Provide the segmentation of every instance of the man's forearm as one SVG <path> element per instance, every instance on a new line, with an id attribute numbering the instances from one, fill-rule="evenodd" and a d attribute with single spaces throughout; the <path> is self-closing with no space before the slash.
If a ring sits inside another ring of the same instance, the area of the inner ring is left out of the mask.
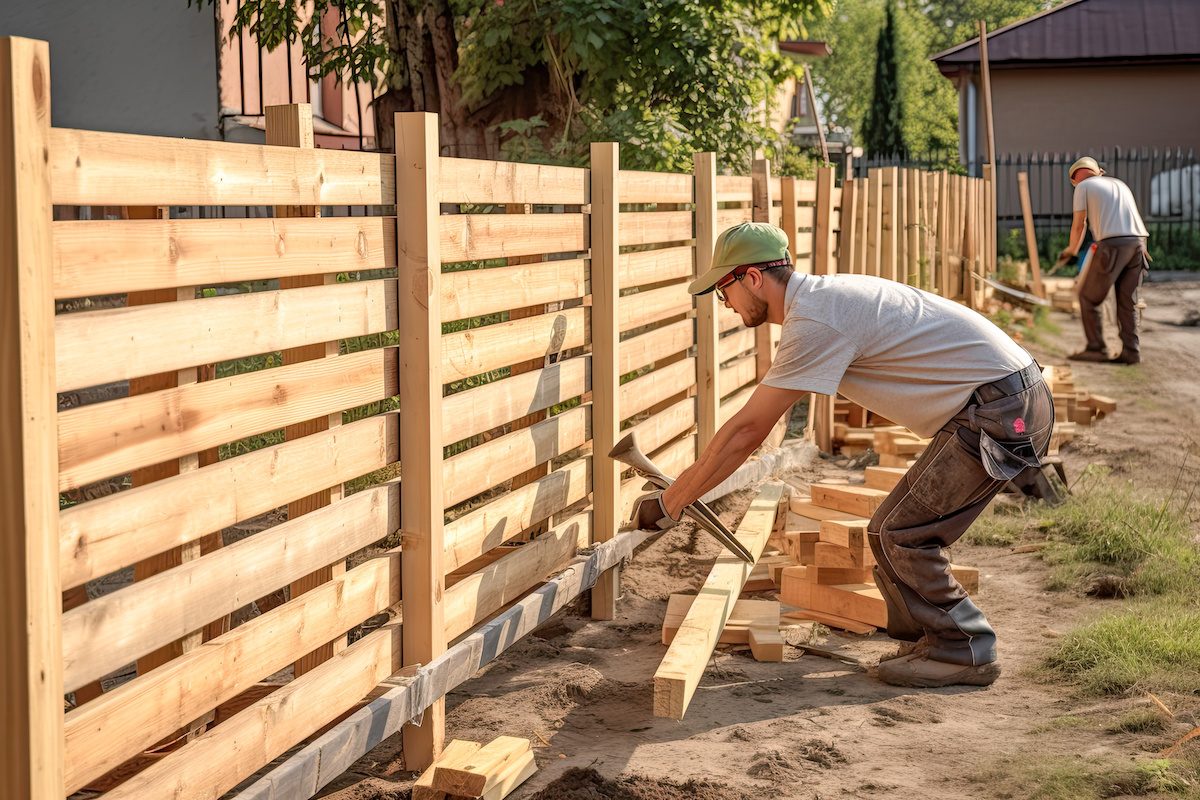
<path id="1" fill-rule="evenodd" d="M 693 465 L 684 470 L 680 477 L 663 493 L 663 502 L 667 511 L 678 520 L 683 508 L 702 496 L 728 478 L 765 439 L 765 433 L 760 435 L 754 426 L 738 424 L 736 418 L 719 430 L 713 440 Z"/>
<path id="2" fill-rule="evenodd" d="M 1076 219 L 1072 223 L 1068 248 L 1073 253 L 1077 255 L 1081 246 L 1085 231 L 1086 223 Z"/>

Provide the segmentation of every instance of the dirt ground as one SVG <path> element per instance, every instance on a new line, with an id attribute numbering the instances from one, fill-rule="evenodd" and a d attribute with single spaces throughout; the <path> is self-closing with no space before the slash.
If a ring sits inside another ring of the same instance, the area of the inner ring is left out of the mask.
<path id="1" fill-rule="evenodd" d="M 1060 757 L 1125 761 L 1150 757 L 1140 736 L 1086 728 L 1063 731 L 1053 722 L 1066 716 L 1115 715 L 1145 699 L 1085 700 L 1030 676 L 1031 668 L 1059 636 L 1111 602 L 1043 589 L 1046 568 L 1035 556 L 997 547 L 957 545 L 953 560 L 981 568 L 980 601 L 998 633 L 1003 675 L 993 687 L 919 690 L 888 687 L 871 676 L 868 669 L 897 646 L 882 633 L 864 637 L 826 633 L 817 642 L 856 664 L 819 657 L 789 645 L 783 664 L 757 663 L 747 653 L 720 647 L 713 657 L 683 721 L 656 719 L 652 714 L 652 677 L 666 649 L 659 643 L 659 628 L 669 593 L 696 590 L 718 549 L 708 538 L 678 528 L 640 551 L 625 575 L 618 619 L 595 623 L 576 608 L 550 622 L 448 697 L 447 736 L 485 741 L 502 734 L 527 737 L 534 743 L 539 770 L 512 798 L 626 798 L 630 800 L 765 797 L 792 798 L 979 798 L 1027 796 L 993 777 L 1008 764 Z M 1189 451 L 1196 456 L 1196 397 L 1200 395 L 1200 282 L 1149 283 L 1144 291 L 1143 365 L 1133 367 L 1075 364 L 1076 386 L 1117 399 L 1118 412 L 1081 433 L 1062 455 L 1072 480 L 1089 464 L 1102 463 L 1139 485 L 1169 489 Z M 328 790 L 337 799 L 407 798 L 411 779 L 388 741 Z M 1055 312 L 1061 333 L 1025 343 L 1043 364 L 1060 363 L 1083 343 L 1077 320 Z M 817 460 L 806 473 L 787 476 L 800 482 L 824 474 L 844 474 L 844 463 Z M 721 502 L 724 517 L 736 523 L 750 496 L 744 493 Z M 807 629 L 784 630 L 789 644 L 807 642 Z"/>

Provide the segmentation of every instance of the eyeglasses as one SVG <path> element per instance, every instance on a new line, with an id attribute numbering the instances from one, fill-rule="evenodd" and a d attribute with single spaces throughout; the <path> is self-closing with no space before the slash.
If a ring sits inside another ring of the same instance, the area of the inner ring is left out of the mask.
<path id="1" fill-rule="evenodd" d="M 755 268 L 762 272 L 782 266 L 787 266 L 791 263 L 789 259 L 782 259 L 777 261 L 755 264 L 746 264 L 737 266 L 723 278 L 718 281 L 714 288 L 717 299 L 722 303 L 726 302 L 726 295 L 724 290 L 735 282 L 741 280 L 751 268 Z"/>

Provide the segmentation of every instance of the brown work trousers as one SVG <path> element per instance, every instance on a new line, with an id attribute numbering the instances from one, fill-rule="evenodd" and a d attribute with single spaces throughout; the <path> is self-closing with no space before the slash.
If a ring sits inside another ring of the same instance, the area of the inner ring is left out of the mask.
<path id="1" fill-rule="evenodd" d="M 1115 287 L 1118 325 L 1123 354 L 1127 356 L 1139 356 L 1137 293 L 1149 264 L 1144 238 L 1135 236 L 1107 237 L 1098 243 L 1078 289 L 1082 324 L 1088 350 L 1106 351 L 1102 328 L 1102 316 L 1098 308 L 1104 301 L 1110 289 Z"/>
<path id="2" fill-rule="evenodd" d="M 996 661 L 995 633 L 984 615 L 951 574 L 949 560 L 943 549 L 958 540 L 1006 482 L 992 477 L 983 465 L 979 448 L 981 429 L 999 443 L 1030 439 L 1039 459 L 1048 448 L 1054 417 L 1052 396 L 1047 386 L 1039 380 L 1028 388 L 1004 397 L 990 383 L 978 388 L 964 409 L 937 432 L 927 448 L 876 511 L 868 527 L 869 541 L 878 565 L 875 575 L 888 605 L 889 635 L 912 640 L 924 634 L 930 643 L 931 659 L 970 666 Z"/>

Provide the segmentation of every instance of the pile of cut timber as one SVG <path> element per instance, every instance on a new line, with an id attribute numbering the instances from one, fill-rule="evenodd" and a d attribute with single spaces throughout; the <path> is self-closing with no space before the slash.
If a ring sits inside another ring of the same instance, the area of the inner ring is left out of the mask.
<path id="1" fill-rule="evenodd" d="M 486 798 L 490 800 L 501 800 L 537 771 L 529 739 L 501 736 L 486 745 L 465 740 L 453 740 L 445 748 L 440 756 L 414 783 L 411 796 L 413 800 L 458 800 L 462 798 Z"/>
<path id="2" fill-rule="evenodd" d="M 755 660 L 767 662 L 783 662 L 783 641 L 779 633 L 780 619 L 780 602 L 774 601 L 739 599 L 735 603 L 718 639 L 719 644 L 748 645 Z M 662 627 L 662 643 L 670 646 L 695 599 L 695 595 L 671 594 Z"/>
<path id="3" fill-rule="evenodd" d="M 1070 366 L 1051 366 L 1043 367 L 1043 377 L 1052 392 L 1056 420 L 1051 440 L 1049 455 L 1057 454 L 1060 447 L 1070 442 L 1076 434 L 1078 425 L 1087 426 L 1109 414 L 1115 412 L 1117 405 L 1114 399 L 1077 389 Z"/>
<path id="4" fill-rule="evenodd" d="M 1044 295 L 1051 303 L 1053 307 L 1057 310 L 1076 315 L 1079 313 L 1078 295 L 1076 290 L 1074 277 L 1042 277 Z"/>

